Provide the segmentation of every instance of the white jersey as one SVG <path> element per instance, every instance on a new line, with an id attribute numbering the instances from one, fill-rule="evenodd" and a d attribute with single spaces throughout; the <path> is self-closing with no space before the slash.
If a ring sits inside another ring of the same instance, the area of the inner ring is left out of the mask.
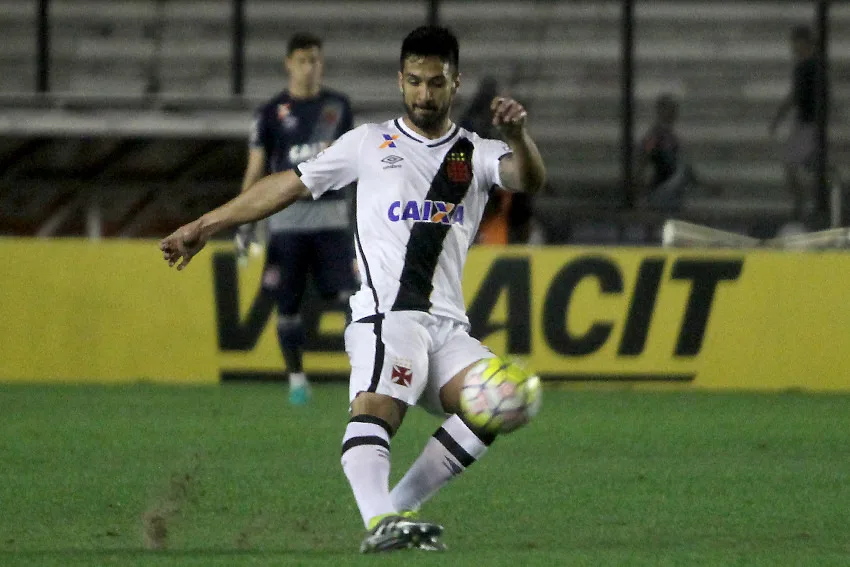
<path id="1" fill-rule="evenodd" d="M 314 158 L 297 166 L 295 170 L 315 199 L 330 190 L 337 190 L 357 180 L 355 199 L 355 247 L 363 286 L 351 299 L 353 320 L 394 311 L 422 311 L 468 323 L 462 291 L 462 273 L 468 250 L 475 237 L 491 187 L 500 185 L 499 160 L 511 152 L 503 141 L 485 139 L 454 124 L 442 138 L 431 140 L 421 137 L 405 125 L 401 118 L 380 124 L 365 124 L 345 134 Z"/>

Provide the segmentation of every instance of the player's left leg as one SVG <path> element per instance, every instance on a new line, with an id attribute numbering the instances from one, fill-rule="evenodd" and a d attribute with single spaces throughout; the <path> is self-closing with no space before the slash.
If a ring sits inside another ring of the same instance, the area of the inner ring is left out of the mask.
<path id="1" fill-rule="evenodd" d="M 361 552 L 388 551 L 413 547 L 421 549 L 442 549 L 438 539 L 443 529 L 438 525 L 402 517 L 393 505 L 389 493 L 390 457 L 391 438 L 400 426 L 408 406 L 416 404 L 427 384 L 430 337 L 422 321 L 428 315 L 417 313 L 391 312 L 385 315 L 373 315 L 352 323 L 345 330 L 345 343 L 351 366 L 351 376 L 349 393 L 351 418 L 343 436 L 341 464 L 350 485 L 368 533 L 361 546 Z"/>
<path id="2" fill-rule="evenodd" d="M 305 235 L 298 233 L 278 232 L 271 235 L 266 268 L 263 277 L 263 286 L 266 291 L 273 294 L 277 303 L 277 333 L 280 349 L 286 365 L 289 380 L 290 402 L 296 405 L 302 405 L 309 400 L 309 387 L 306 376 L 303 371 L 303 346 L 306 339 L 306 335 L 301 314 L 301 304 L 306 286 L 310 252 Z"/>
<path id="3" fill-rule="evenodd" d="M 790 130 L 786 144 L 784 159 L 786 186 L 792 198 L 794 215 L 793 221 L 803 222 L 806 218 L 806 209 L 811 183 L 810 176 L 806 175 L 806 168 L 815 163 L 817 150 L 816 129 L 815 124 L 795 122 Z"/>
<path id="4" fill-rule="evenodd" d="M 451 414 L 434 433 L 421 454 L 391 492 L 391 499 L 397 510 L 416 510 L 454 477 L 458 476 L 484 455 L 495 438 L 495 434 L 484 432 L 472 427 L 461 418 L 460 396 L 465 376 L 469 369 L 482 359 L 494 357 L 492 353 L 471 336 L 459 324 L 453 323 L 449 338 L 432 356 L 432 381 L 420 405 L 429 408 L 439 407 L 447 414 Z"/>
<path id="5" fill-rule="evenodd" d="M 301 241 L 299 256 L 300 264 L 299 273 L 296 277 L 306 278 L 307 272 L 311 272 L 317 290 L 321 299 L 333 309 L 343 313 L 347 324 L 351 322 L 349 299 L 356 290 L 357 282 L 353 268 L 354 263 L 353 239 L 350 232 L 345 230 L 326 230 L 300 234 Z M 305 403 L 309 396 L 309 386 L 305 375 L 299 370 L 299 374 L 295 375 L 298 384 L 293 385 L 293 374 L 290 374 L 290 401 L 294 404 Z M 297 352 L 298 358 L 297 362 L 300 370 L 302 353 L 301 345 L 306 338 L 299 313 L 297 332 L 294 338 L 300 341 Z"/>

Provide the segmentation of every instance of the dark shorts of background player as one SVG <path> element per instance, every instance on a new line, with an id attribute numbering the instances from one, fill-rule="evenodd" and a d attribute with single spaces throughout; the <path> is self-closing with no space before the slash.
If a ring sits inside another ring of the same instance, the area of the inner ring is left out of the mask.
<path id="1" fill-rule="evenodd" d="M 353 237 L 349 231 L 341 230 L 327 230 L 311 232 L 276 232 L 271 234 L 268 246 L 266 264 L 263 276 L 263 289 L 276 297 L 279 315 L 293 315 L 299 313 L 302 299 L 306 288 L 308 275 L 312 274 L 313 280 L 320 296 L 325 299 L 333 299 L 343 292 L 353 293 L 357 288 L 353 265 L 354 260 Z"/>

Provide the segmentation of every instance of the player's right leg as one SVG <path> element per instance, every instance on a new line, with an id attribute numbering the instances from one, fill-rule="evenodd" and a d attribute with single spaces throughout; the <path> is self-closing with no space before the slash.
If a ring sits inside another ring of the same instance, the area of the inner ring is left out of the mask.
<path id="1" fill-rule="evenodd" d="M 804 221 L 806 216 L 806 206 L 809 195 L 810 188 L 807 182 L 806 167 L 814 162 L 817 150 L 816 129 L 814 124 L 795 122 L 790 130 L 786 144 L 784 159 L 786 186 L 792 198 L 794 210 L 794 221 Z"/>
<path id="2" fill-rule="evenodd" d="M 437 344 L 432 351 L 430 372 L 432 377 L 419 405 L 432 411 L 440 410 L 449 416 L 431 437 L 420 455 L 391 492 L 392 503 L 400 510 L 416 510 L 453 479 L 463 473 L 474 463 L 481 459 L 495 439 L 495 434 L 480 430 L 472 426 L 461 417 L 460 397 L 466 373 L 480 361 L 494 356 L 485 346 L 469 335 L 464 326 L 452 321 L 443 320 L 436 335 Z"/>
<path id="3" fill-rule="evenodd" d="M 400 510 L 416 511 L 428 500 L 453 479 L 462 474 L 473 464 L 477 462 L 484 456 L 495 439 L 495 434 L 479 430 L 462 419 L 460 407 L 460 393 L 466 373 L 481 360 L 477 359 L 458 373 L 440 389 L 440 399 L 445 412 L 449 415 L 428 441 L 420 455 L 392 490 L 390 494 L 394 506 Z"/>
<path id="4" fill-rule="evenodd" d="M 787 165 L 785 168 L 786 187 L 792 199 L 793 207 L 793 221 L 802 222 L 805 218 L 805 188 L 801 178 L 799 167 L 792 165 Z"/>
<path id="5" fill-rule="evenodd" d="M 299 233 L 276 232 L 271 235 L 269 243 L 267 262 L 263 278 L 263 289 L 274 295 L 277 305 L 277 334 L 280 347 L 286 366 L 289 380 L 290 402 L 296 405 L 302 405 L 309 400 L 309 385 L 303 370 L 303 348 L 306 338 L 301 311 L 301 305 L 306 285 L 310 259 L 310 250 L 305 244 L 305 236 Z"/>
<path id="6" fill-rule="evenodd" d="M 345 342 L 352 369 L 350 386 L 351 416 L 343 437 L 341 463 L 357 503 L 364 525 L 369 531 L 361 546 L 361 552 L 385 551 L 414 547 L 425 549 L 441 548 L 438 538 L 442 530 L 441 526 L 402 517 L 394 507 L 389 492 L 390 454 L 390 440 L 401 424 L 407 407 L 416 403 L 427 383 L 429 337 L 427 332 L 404 314 L 391 313 L 386 316 L 376 315 L 350 324 L 345 331 Z"/>

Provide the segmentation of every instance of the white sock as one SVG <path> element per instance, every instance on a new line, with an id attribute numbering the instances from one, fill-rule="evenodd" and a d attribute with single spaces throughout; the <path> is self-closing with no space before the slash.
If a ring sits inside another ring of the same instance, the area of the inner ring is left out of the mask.
<path id="1" fill-rule="evenodd" d="M 299 372 L 295 373 L 289 373 L 289 388 L 297 388 L 302 387 L 307 385 L 307 378 L 304 372 Z"/>
<path id="2" fill-rule="evenodd" d="M 422 453 L 390 493 L 391 501 L 397 511 L 416 510 L 454 477 L 460 474 L 470 465 L 484 455 L 488 447 L 456 414 L 445 421 L 429 440 Z"/>
<path id="3" fill-rule="evenodd" d="M 396 512 L 389 497 L 390 448 L 389 424 L 380 419 L 372 416 L 360 415 L 350 419 L 343 439 L 341 464 L 351 487 L 365 526 L 369 527 L 370 520 L 375 517 Z"/>

